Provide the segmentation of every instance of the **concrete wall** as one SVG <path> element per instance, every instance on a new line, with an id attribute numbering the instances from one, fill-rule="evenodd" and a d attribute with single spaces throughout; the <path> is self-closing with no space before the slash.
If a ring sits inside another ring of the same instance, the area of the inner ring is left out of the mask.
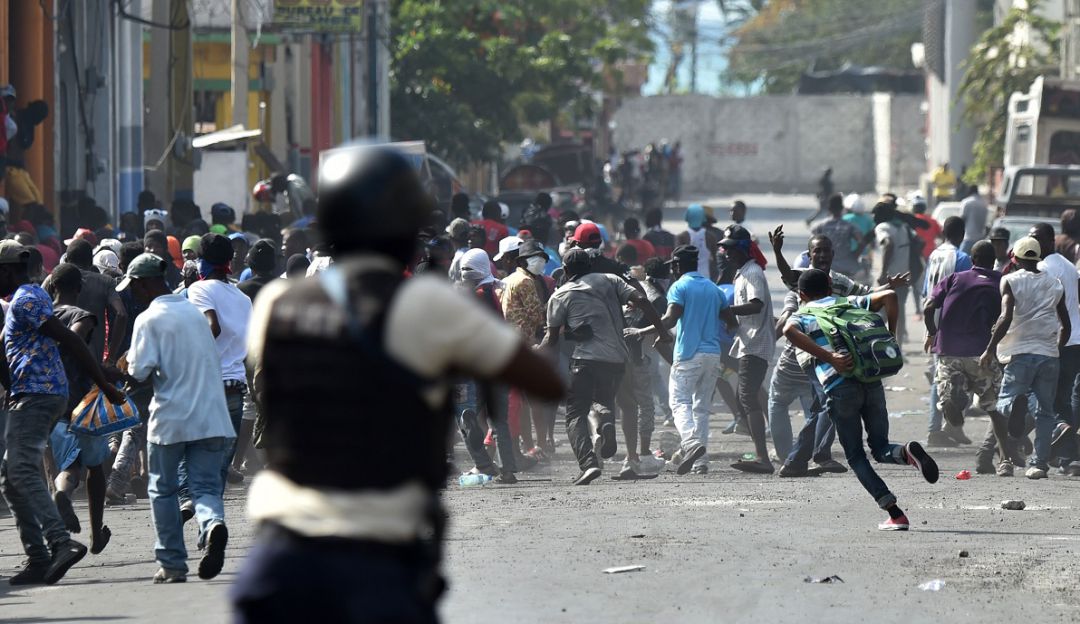
<path id="1" fill-rule="evenodd" d="M 717 98 L 696 95 L 647 97 L 628 101 L 615 115 L 614 143 L 619 151 L 642 148 L 647 143 L 662 140 L 681 141 L 684 156 L 683 189 L 689 192 L 814 192 L 824 168 L 832 166 L 837 190 L 867 190 L 916 184 L 918 173 L 924 169 L 922 124 L 918 96 L 887 96 L 875 108 L 873 95 L 769 96 L 746 98 Z"/>

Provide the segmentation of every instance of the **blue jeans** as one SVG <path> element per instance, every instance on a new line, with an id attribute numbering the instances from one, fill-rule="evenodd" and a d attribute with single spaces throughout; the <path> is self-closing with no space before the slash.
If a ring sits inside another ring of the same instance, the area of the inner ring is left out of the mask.
<path id="1" fill-rule="evenodd" d="M 821 390 L 820 384 L 810 382 L 807 376 L 807 385 L 812 389 L 813 400 L 808 417 L 798 435 L 794 441 L 790 452 L 786 458 L 785 464 L 802 467 L 807 466 L 811 459 L 818 463 L 832 460 L 831 448 L 836 436 L 836 431 L 832 419 L 828 417 L 825 407 L 827 399 Z"/>
<path id="2" fill-rule="evenodd" d="M 70 538 L 49 491 L 43 467 L 43 455 L 52 426 L 67 407 L 67 395 L 22 394 L 18 397 L 8 415 L 6 430 L 6 451 L 0 467 L 0 488 L 14 516 L 20 540 L 31 563 L 47 563 L 51 560 L 50 549 Z"/>
<path id="3" fill-rule="evenodd" d="M 1015 400 L 1032 392 L 1036 400 L 1034 453 L 1029 461 L 1029 465 L 1046 470 L 1048 466 L 1051 439 L 1055 425 L 1053 409 L 1059 374 L 1059 358 L 1032 354 L 1013 355 L 1006 365 L 998 400 L 998 410 L 1006 416 L 1010 414 Z"/>
<path id="4" fill-rule="evenodd" d="M 225 394 L 227 407 L 234 432 L 234 436 L 228 439 L 230 444 L 223 460 L 221 480 L 222 496 L 226 485 L 226 480 L 236 449 L 236 444 L 243 414 L 244 393 L 233 390 L 227 390 Z M 181 503 L 192 501 L 188 482 L 186 464 L 182 459 L 179 466 L 179 485 L 178 496 Z"/>
<path id="5" fill-rule="evenodd" d="M 1061 351 L 1059 363 L 1059 375 L 1054 410 L 1058 423 L 1066 423 L 1075 429 L 1080 423 L 1080 345 L 1065 346 Z M 1079 459 L 1076 436 L 1070 436 L 1060 449 L 1059 457 L 1062 466 L 1066 466 Z"/>
<path id="6" fill-rule="evenodd" d="M 848 464 L 860 482 L 883 510 L 896 502 L 896 498 L 873 468 L 866 455 L 862 439 L 863 429 L 865 425 L 867 444 L 876 463 L 905 464 L 902 446 L 889 443 L 889 423 L 884 388 L 881 382 L 865 383 L 850 379 L 846 379 L 826 393 L 826 408 L 836 428 L 836 433 L 845 452 Z"/>
<path id="7" fill-rule="evenodd" d="M 769 387 L 768 406 L 768 419 L 774 446 L 778 457 L 786 459 L 791 452 L 793 443 L 789 407 L 797 398 L 804 412 L 805 422 L 809 422 L 813 416 L 814 392 L 805 373 L 793 374 L 785 371 L 778 366 L 775 370 Z"/>
<path id="8" fill-rule="evenodd" d="M 182 519 L 179 506 L 179 468 L 182 461 L 186 464 L 188 487 L 195 505 L 195 515 L 200 529 L 199 542 L 203 543 L 211 526 L 224 522 L 222 462 L 235 440 L 227 438 L 217 437 L 166 445 L 150 443 L 148 447 L 148 460 L 149 476 L 148 491 L 151 503 L 151 513 L 157 537 L 155 548 L 155 558 L 163 568 L 187 572 L 187 553 L 184 542 Z"/>
<path id="9" fill-rule="evenodd" d="M 493 462 L 484 445 L 485 433 L 479 425 L 478 414 L 482 407 L 486 408 L 503 471 L 516 472 L 516 456 L 514 452 L 514 441 L 510 434 L 508 422 L 508 405 L 509 395 L 506 387 L 489 386 L 491 406 L 486 404 L 476 382 L 469 381 L 454 385 L 455 409 L 459 430 L 469 455 L 478 470 L 488 470 L 493 466 Z"/>

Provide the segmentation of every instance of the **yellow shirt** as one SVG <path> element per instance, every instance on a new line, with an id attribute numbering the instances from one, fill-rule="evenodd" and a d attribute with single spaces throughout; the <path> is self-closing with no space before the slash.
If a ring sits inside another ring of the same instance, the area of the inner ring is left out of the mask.
<path id="1" fill-rule="evenodd" d="M 932 174 L 932 181 L 934 185 L 934 195 L 936 198 L 947 197 L 951 197 L 954 192 L 957 180 L 955 173 L 950 169 L 949 171 L 939 166 Z"/>

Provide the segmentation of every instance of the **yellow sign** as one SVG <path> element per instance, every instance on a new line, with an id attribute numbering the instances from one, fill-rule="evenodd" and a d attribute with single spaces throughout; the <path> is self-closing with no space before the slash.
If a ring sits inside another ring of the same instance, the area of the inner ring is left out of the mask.
<path id="1" fill-rule="evenodd" d="M 276 0 L 274 7 L 274 24 L 284 30 L 307 32 L 333 32 L 339 33 L 362 32 L 364 0 Z"/>

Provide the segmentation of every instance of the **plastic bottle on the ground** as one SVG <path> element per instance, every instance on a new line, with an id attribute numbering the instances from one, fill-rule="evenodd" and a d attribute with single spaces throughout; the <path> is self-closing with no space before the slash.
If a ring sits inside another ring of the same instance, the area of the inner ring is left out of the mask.
<path id="1" fill-rule="evenodd" d="M 493 477 L 486 474 L 481 473 L 479 474 L 464 474 L 459 477 L 459 485 L 462 487 L 468 487 L 483 486 L 493 481 Z"/>

